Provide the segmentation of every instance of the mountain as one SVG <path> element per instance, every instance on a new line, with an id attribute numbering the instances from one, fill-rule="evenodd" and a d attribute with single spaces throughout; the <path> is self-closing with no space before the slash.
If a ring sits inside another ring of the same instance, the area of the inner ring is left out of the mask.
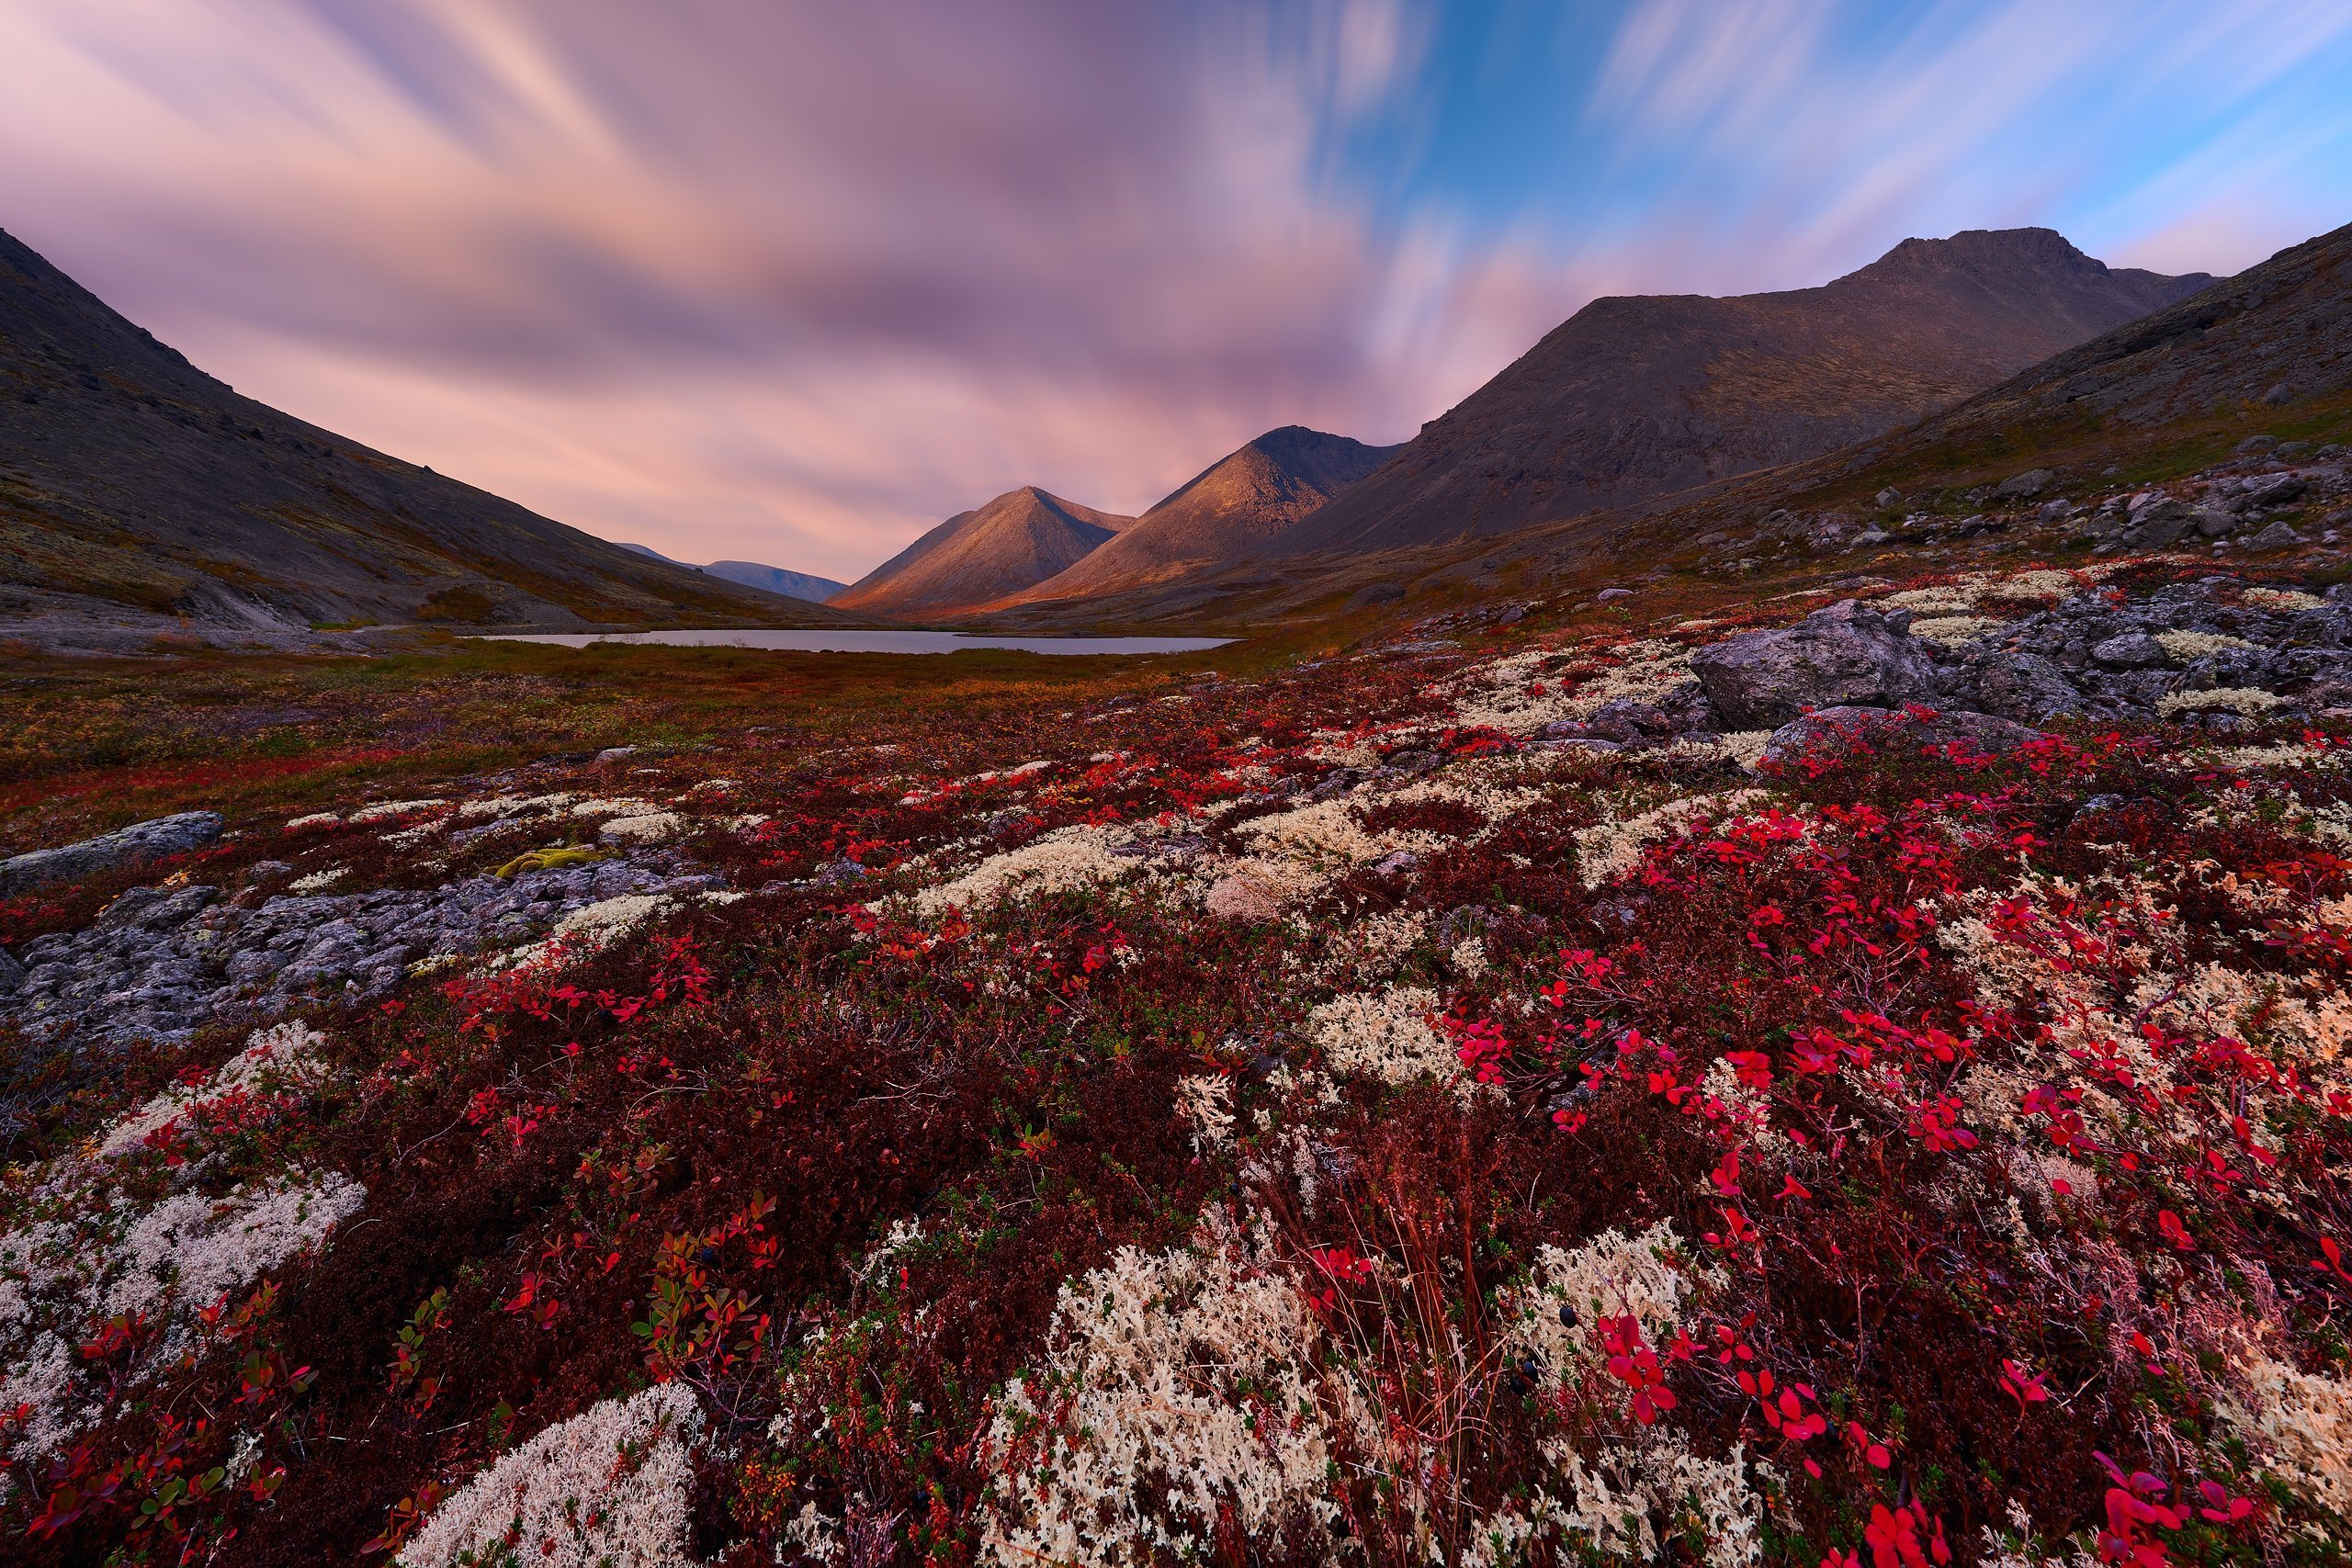
<path id="1" fill-rule="evenodd" d="M 1032 485 L 998 496 L 978 509 L 958 513 L 923 535 L 906 549 L 834 598 L 831 607 L 888 617 L 922 618 L 965 611 L 1004 600 L 1053 577 L 1137 520 L 1067 502 Z"/>
<path id="2" fill-rule="evenodd" d="M 620 547 L 701 573 L 788 598 L 823 604 L 842 591 L 847 585 L 833 580 L 755 562 L 725 560 L 698 565 L 678 561 L 640 544 L 622 542 Z"/>
<path id="3" fill-rule="evenodd" d="M 1998 444 L 2008 462 L 2019 449 L 2063 455 L 2063 447 L 2104 432 L 2110 446 L 2132 445 L 2139 433 L 2177 433 L 2189 423 L 2232 433 L 2250 420 L 2257 426 L 2291 425 L 2352 393 L 2352 224 L 2284 250 L 2249 270 L 2055 355 L 1883 445 L 1871 462 L 1891 468 L 1917 455 L 1982 453 Z"/>
<path id="4" fill-rule="evenodd" d="M 1872 264 L 1820 288 L 1719 299 L 1696 296 L 1602 298 L 1588 305 L 1459 405 L 1429 424 L 1374 475 L 1269 543 L 1268 553 L 1383 549 L 1490 535 L 1640 500 L 1819 455 L 1918 421 L 2058 352 L 2193 293 L 2212 279 L 2107 267 L 2048 229 L 1967 231 L 1944 240 L 1906 240 Z"/>
<path id="5" fill-rule="evenodd" d="M 1265 434 L 1217 462 L 1148 511 L 1136 523 L 1053 577 L 1018 595 L 1018 602 L 1076 598 L 1143 587 L 1247 554 L 1370 474 L 1399 448 L 1370 446 L 1350 438 L 1290 425 Z"/>
<path id="6" fill-rule="evenodd" d="M 842 616 L 643 558 L 488 493 L 371 449 L 239 395 L 117 313 L 17 240 L 0 231 L 0 614 L 14 617 L 77 616 L 300 633 L 315 623 L 605 624 L 681 620 L 830 625 Z"/>

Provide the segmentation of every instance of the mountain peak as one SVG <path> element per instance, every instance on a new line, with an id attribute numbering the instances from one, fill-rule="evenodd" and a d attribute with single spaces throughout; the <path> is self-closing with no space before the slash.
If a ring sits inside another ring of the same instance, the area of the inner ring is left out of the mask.
<path id="1" fill-rule="evenodd" d="M 1059 573 L 1136 521 L 1132 517 L 1102 512 L 1065 500 L 1035 485 L 1023 485 L 998 495 L 978 508 L 954 515 L 829 602 L 832 606 L 903 618 L 929 618 L 964 612 L 1015 595 Z"/>
<path id="2" fill-rule="evenodd" d="M 1221 459 L 1164 499 L 1121 533 L 1061 572 L 1019 595 L 1021 601 L 1081 597 L 1141 586 L 1249 553 L 1369 475 L 1395 451 L 1294 424 L 1266 432 Z"/>
<path id="3" fill-rule="evenodd" d="M 2048 228 L 1965 231 L 1943 239 L 1907 239 L 1871 264 L 1824 287 L 1725 298 L 1640 296 L 1596 299 L 1455 408 L 1432 422 L 1378 474 L 1285 534 L 1271 547 L 1295 551 L 1392 548 L 1485 535 L 1650 499 L 1862 442 L 1936 412 L 2037 362 L 2193 292 L 2211 280 L 2109 268 Z"/>

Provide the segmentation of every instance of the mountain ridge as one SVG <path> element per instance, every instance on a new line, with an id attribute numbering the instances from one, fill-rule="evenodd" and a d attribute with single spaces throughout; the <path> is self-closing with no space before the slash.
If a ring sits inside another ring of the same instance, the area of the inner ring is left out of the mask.
<path id="1" fill-rule="evenodd" d="M 839 581 L 762 563 L 740 560 L 721 560 L 696 564 L 672 558 L 641 544 L 616 540 L 620 547 L 712 577 L 786 597 L 818 604 L 827 603 L 848 586 Z"/>
<path id="2" fill-rule="evenodd" d="M 315 623 L 600 624 L 696 618 L 832 623 L 831 613 L 650 561 L 488 492 L 391 457 L 239 394 L 106 304 L 13 235 L 0 230 L 0 616 L 123 618 L 300 635 Z"/>
<path id="3" fill-rule="evenodd" d="M 1607 296 L 1589 303 L 1469 397 L 1429 423 L 1377 472 L 1260 547 L 1262 555 L 1393 548 L 1505 532 L 1811 457 L 1921 420 L 2045 357 L 2193 292 L 2212 279 L 2107 267 L 2051 230 L 1968 231 L 1943 240 L 1907 239 L 1868 265 L 1815 288 L 1742 296 Z"/>
<path id="4" fill-rule="evenodd" d="M 1013 598 L 1012 604 L 1077 597 L 1144 586 L 1244 554 L 1369 475 L 1396 450 L 1293 424 L 1265 433 L 1213 464 L 1143 513 L 1132 525 L 1056 575 Z"/>

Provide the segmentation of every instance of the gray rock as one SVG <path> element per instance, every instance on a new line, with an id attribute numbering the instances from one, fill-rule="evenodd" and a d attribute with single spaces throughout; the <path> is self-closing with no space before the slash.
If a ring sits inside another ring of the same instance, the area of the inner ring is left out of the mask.
<path id="1" fill-rule="evenodd" d="M 2071 515 L 2075 508 L 2073 502 L 2062 498 L 2043 503 L 2038 510 L 2037 515 L 2041 522 L 2054 522 L 2061 521 Z"/>
<path id="2" fill-rule="evenodd" d="M 2082 695 L 2052 660 L 2039 654 L 2024 653 L 2005 656 L 1989 664 L 1979 676 L 1977 686 L 1979 705 L 1991 715 L 2023 723 L 2045 722 L 2054 717 L 2081 711 L 2085 705 Z"/>
<path id="3" fill-rule="evenodd" d="M 2280 473 L 2257 477 L 2246 482 L 2241 492 L 2247 504 L 2258 508 L 2290 505 L 2303 499 L 2309 492 L 2309 483 L 2294 473 Z"/>
<path id="4" fill-rule="evenodd" d="M 21 987 L 26 978 L 26 969 L 17 959 L 4 949 L 0 949 L 0 994 L 14 993 Z"/>
<path id="5" fill-rule="evenodd" d="M 1775 728 L 1758 763 L 1782 766 L 1805 757 L 1834 758 L 1859 749 L 1883 750 L 1893 748 L 1959 747 L 1968 754 L 2000 754 L 2041 737 L 2041 732 L 1996 716 L 1963 711 L 1928 713 L 1924 716 L 1878 706 L 1850 705 L 1819 710 Z"/>
<path id="6" fill-rule="evenodd" d="M 1891 508 L 1902 500 L 1901 491 L 1892 487 L 1888 487 L 1876 493 L 1873 499 L 1876 505 L 1882 508 Z"/>
<path id="7" fill-rule="evenodd" d="M 1815 613 L 1792 627 L 1743 634 L 1696 650 L 1690 662 L 1715 712 L 1733 728 L 1751 729 L 1789 723 L 1809 709 L 1852 705 L 1893 706 L 1934 694 L 1936 672 L 1928 652 L 1908 636 L 1908 612 L 1883 612 L 1850 599 Z"/>
<path id="8" fill-rule="evenodd" d="M 69 845 L 18 855 L 0 862 L 0 897 L 58 883 L 80 881 L 110 871 L 189 852 L 219 841 L 224 819 L 219 813 L 199 810 L 147 821 Z"/>
<path id="9" fill-rule="evenodd" d="M 2148 634 L 2134 632 L 2109 637 L 2096 644 L 2090 650 L 2091 659 L 2103 667 L 2115 670 L 2150 669 L 2164 666 L 2169 660 L 2163 646 Z"/>
<path id="10" fill-rule="evenodd" d="M 1585 723 L 1589 733 L 1624 745 L 1669 735 L 1677 728 L 1668 715 L 1656 705 L 1632 699 L 1620 698 L 1602 705 Z"/>
<path id="11" fill-rule="evenodd" d="M 1878 546 L 1888 542 L 1891 536 L 1883 530 L 1873 528 L 1865 530 L 1855 536 L 1853 543 L 1856 547 Z"/>
<path id="12" fill-rule="evenodd" d="M 1623 588 L 1613 587 L 1600 591 L 1596 597 L 1599 602 L 1607 603 L 1634 596 L 1634 591 Z"/>
<path id="13" fill-rule="evenodd" d="M 2275 522 L 2252 537 L 2248 542 L 2249 547 L 2256 549 L 2272 549 L 2288 547 L 2303 542 L 2301 536 L 2283 520 Z"/>
<path id="14" fill-rule="evenodd" d="M 2279 445 L 2275 437 L 2265 434 L 2257 434 L 2246 438 L 2237 445 L 2233 451 L 2240 456 L 2256 456 L 2268 453 Z"/>
<path id="15" fill-rule="evenodd" d="M 2176 543 L 2199 525 L 2199 514 L 2184 502 L 2168 498 L 2161 499 L 2131 513 L 2129 525 L 2122 536 L 2122 545 L 2131 549 L 2162 549 Z"/>
<path id="16" fill-rule="evenodd" d="M 2015 475 L 2000 482 L 1995 489 L 1994 496 L 2004 499 L 2025 499 L 2040 493 L 2056 477 L 2050 469 L 2035 468 Z"/>
<path id="17" fill-rule="evenodd" d="M 0 984 L 0 1021 L 12 1021 L 35 1039 L 72 1038 L 81 1045 L 182 1040 L 208 1022 L 267 1021 L 313 1000 L 368 1000 L 387 993 L 417 958 L 528 940 L 570 912 L 599 899 L 631 893 L 692 894 L 718 883 L 707 874 L 668 876 L 653 863 L 675 864 L 675 852 L 648 850 L 643 862 L 616 859 L 589 867 L 521 874 L 510 882 L 486 876 L 430 891 L 390 888 L 345 896 L 271 897 L 251 908 L 221 903 L 212 887 L 137 888 L 117 899 L 95 924 L 80 931 L 49 933 L 22 946 L 23 982 L 13 993 Z"/>

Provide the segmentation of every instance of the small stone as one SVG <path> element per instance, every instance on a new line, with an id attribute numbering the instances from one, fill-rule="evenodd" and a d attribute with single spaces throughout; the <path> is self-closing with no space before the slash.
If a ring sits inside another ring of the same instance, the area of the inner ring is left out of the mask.
<path id="1" fill-rule="evenodd" d="M 1620 587 L 1611 587 L 1601 591 L 1595 596 L 1600 603 L 1608 603 L 1634 596 L 1634 591 Z"/>
<path id="2" fill-rule="evenodd" d="M 1882 508 L 1890 508 L 1900 502 L 1902 495 L 1898 489 L 1888 487 L 1879 491 L 1873 498 L 1875 505 Z"/>
<path id="3" fill-rule="evenodd" d="M 599 764 L 610 764 L 638 755 L 639 748 L 630 744 L 604 749 L 596 753 L 594 761 Z"/>

